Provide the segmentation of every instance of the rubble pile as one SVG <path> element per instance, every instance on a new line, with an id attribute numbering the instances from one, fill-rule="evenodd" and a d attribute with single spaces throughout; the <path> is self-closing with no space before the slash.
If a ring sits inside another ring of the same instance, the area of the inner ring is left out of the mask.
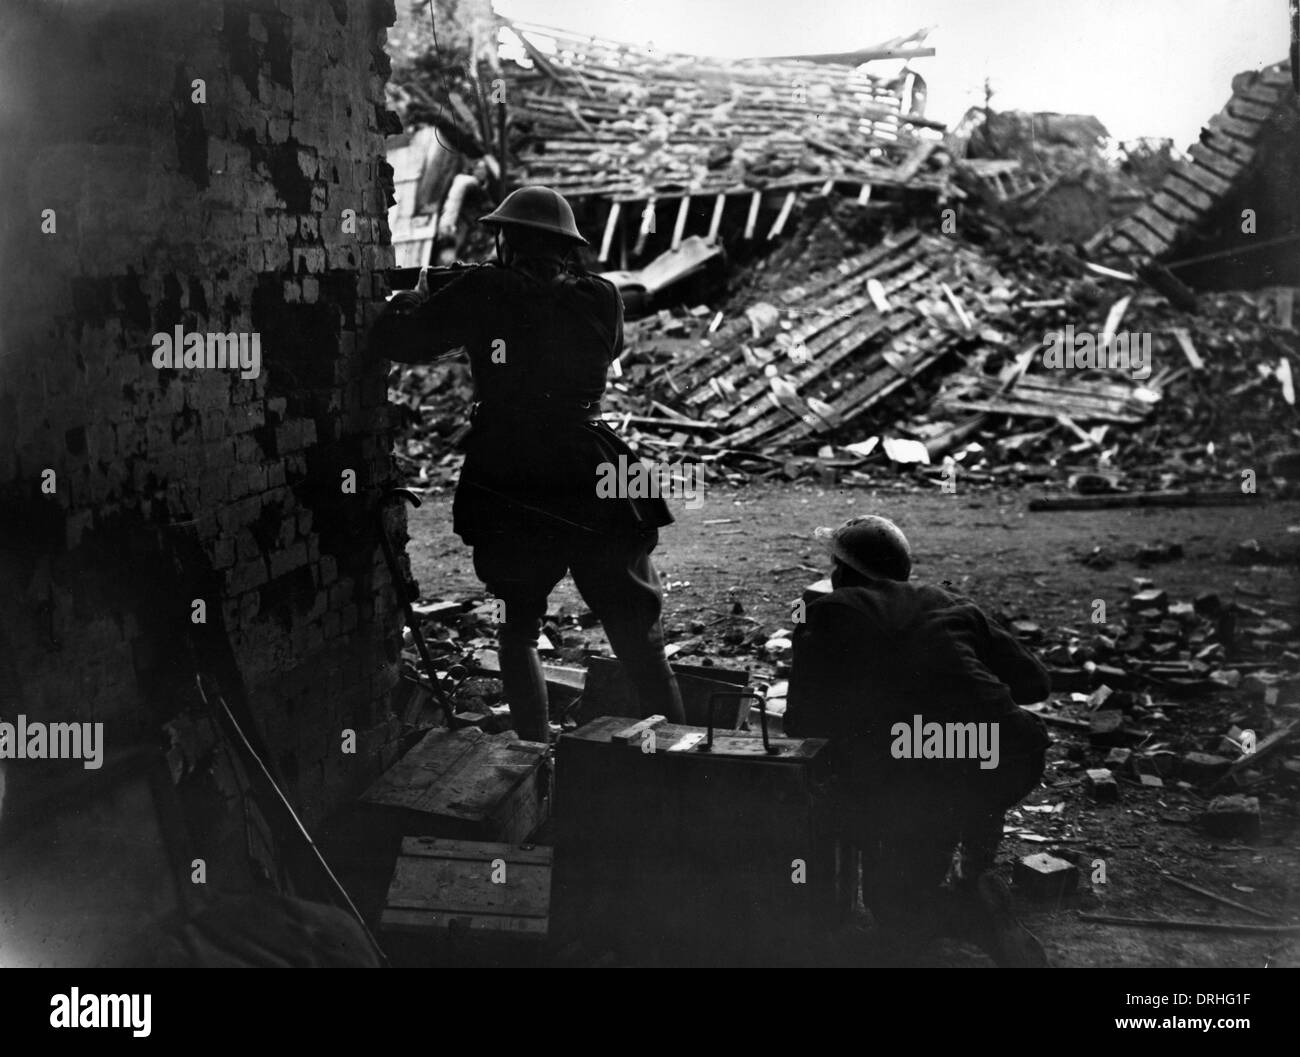
<path id="1" fill-rule="evenodd" d="M 1286 454 L 1300 447 L 1300 430 L 1295 423 L 1292 364 L 1300 361 L 1300 333 L 1270 291 L 1201 294 L 1194 314 L 1133 283 L 1089 274 L 1070 251 L 1020 240 L 983 248 L 911 228 L 885 233 L 852 202 L 830 200 L 802 214 L 788 242 L 736 275 L 721 305 L 668 309 L 626 324 L 625 349 L 607 392 L 606 418 L 646 454 L 697 458 L 738 482 L 753 474 L 811 475 L 856 484 L 899 472 L 938 484 L 945 457 L 961 468 L 965 484 L 1055 482 L 1086 492 L 1121 492 L 1195 485 L 1238 486 L 1242 469 L 1291 481 L 1298 477 Z M 459 463 L 453 442 L 463 435 L 472 392 L 466 367 L 455 363 L 403 369 L 393 396 L 408 412 L 399 459 L 410 483 L 421 487 L 445 485 Z M 1048 369 L 1043 358 L 1051 335 L 1124 333 L 1150 352 L 1144 369 L 1090 368 Z"/>
<path id="2" fill-rule="evenodd" d="M 712 193 L 745 186 L 766 188 L 797 177 L 856 179 L 885 184 L 897 181 L 896 171 L 916 144 L 913 125 L 933 125 L 920 116 L 903 114 L 903 77 L 889 81 L 852 66 L 793 61 L 723 60 L 659 51 L 522 23 L 507 24 L 529 53 L 530 65 L 506 64 L 503 70 L 512 107 L 511 167 L 522 181 L 545 183 L 570 196 L 593 194 L 645 198 L 676 190 Z M 943 175 L 922 173 L 906 177 L 915 186 L 942 186 Z"/>
<path id="3" fill-rule="evenodd" d="M 996 111 L 974 107 L 946 137 L 946 146 L 957 159 L 956 182 L 980 209 L 978 222 L 994 229 L 1019 231 L 1044 241 L 1083 241 L 1107 224 L 1132 212 L 1146 197 L 1153 167 L 1149 149 L 1135 144 L 1118 165 L 1104 153 L 1110 138 L 1104 126 L 1092 115 Z"/>
<path id="4" fill-rule="evenodd" d="M 599 258 L 646 241 L 645 223 L 619 213 L 621 203 L 676 195 L 682 203 L 671 248 L 637 272 L 611 272 L 629 306 L 624 354 L 613 368 L 605 417 L 647 456 L 707 462 L 713 480 L 806 476 L 847 485 L 901 481 L 943 487 L 960 474 L 964 485 L 1050 483 L 1089 495 L 1239 488 L 1243 475 L 1297 481 L 1294 365 L 1300 352 L 1293 288 L 1195 294 L 1137 261 L 1137 274 L 1085 262 L 1081 242 L 1098 249 L 1132 226 L 1110 224 L 1154 179 L 1160 183 L 1133 223 L 1162 208 L 1168 249 L 1205 221 L 1207 165 L 1218 195 L 1250 168 L 1242 149 L 1228 166 L 1218 158 L 1233 135 L 1260 138 L 1286 66 L 1234 81 L 1234 98 L 1183 163 L 1136 147 L 1129 166 L 1105 155 L 1106 129 L 1090 116 L 972 110 L 944 142 L 916 137 L 920 115 L 901 115 L 905 87 L 835 63 L 702 59 L 514 24 L 529 61 L 509 67 L 513 177 L 550 182 L 575 198 L 603 197 L 609 206 Z M 464 368 L 441 365 L 403 372 L 394 395 L 409 411 L 399 458 L 411 484 L 440 489 L 454 476 L 471 391 Z M 682 237 L 693 193 L 725 195 L 784 186 L 793 179 L 766 239 L 754 229 L 757 195 L 744 234 Z M 1047 198 L 1100 173 L 1088 209 Z M 1086 219 L 1085 230 L 1041 229 L 1021 221 L 1054 212 Z M 1133 345 L 1126 361 L 1104 362 L 1117 337 Z M 1065 363 L 1048 358 L 1049 345 L 1073 343 Z M 1081 340 L 1102 353 L 1102 361 L 1073 355 Z M 890 183 L 928 194 L 889 197 Z M 1179 210 L 1169 196 L 1203 206 Z"/>
<path id="5" fill-rule="evenodd" d="M 931 418 L 966 411 L 974 447 L 956 454 L 971 469 L 1020 481 L 1050 478 L 1075 484 L 1082 491 L 1131 491 L 1194 485 L 1240 486 L 1242 469 L 1296 481 L 1296 470 L 1284 466 L 1286 454 L 1300 446 L 1294 411 L 1293 363 L 1300 362 L 1300 334 L 1291 320 L 1279 318 L 1271 291 L 1199 294 L 1195 313 L 1179 310 L 1157 293 L 1133 284 L 1077 275 L 1078 262 L 1066 251 L 1017 243 L 1019 266 L 999 256 L 999 267 L 1016 275 L 1018 291 L 1006 329 L 1019 337 L 1015 345 L 985 348 L 973 363 L 947 377 L 929 412 Z M 1068 331 L 1082 334 L 1126 333 L 1131 340 L 1150 341 L 1149 374 L 1114 368 L 1046 371 L 1042 359 L 1050 336 Z M 1018 355 L 1026 359 L 1016 385 L 1005 387 L 1002 372 L 1013 366 Z M 1034 297 L 1026 297 L 1028 282 L 1035 282 Z"/>

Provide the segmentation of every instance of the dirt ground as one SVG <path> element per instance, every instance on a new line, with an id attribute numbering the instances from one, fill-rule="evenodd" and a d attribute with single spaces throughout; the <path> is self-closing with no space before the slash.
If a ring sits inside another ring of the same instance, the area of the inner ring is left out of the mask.
<path id="1" fill-rule="evenodd" d="M 673 504 L 677 523 L 663 531 L 655 559 L 667 589 L 665 619 L 669 641 L 690 644 L 679 659 L 695 662 L 713 655 L 722 666 L 750 668 L 760 681 L 782 674 L 756 658 L 755 646 L 711 640 L 707 633 L 740 602 L 751 641 L 790 624 L 790 606 L 806 585 L 826 574 L 826 561 L 810 531 L 857 513 L 881 513 L 895 519 L 913 542 L 916 580 L 951 584 L 1003 619 L 1030 619 L 1048 632 L 1063 626 L 1089 634 L 1093 599 L 1105 599 L 1109 613 L 1124 614 L 1135 576 L 1149 577 L 1175 601 L 1189 601 L 1205 590 L 1262 607 L 1294 624 L 1300 589 L 1296 565 L 1244 566 L 1228 561 L 1234 544 L 1249 538 L 1294 554 L 1300 541 L 1300 502 L 1263 502 L 1249 508 L 1133 509 L 1090 512 L 1028 512 L 1028 493 L 921 494 L 909 489 L 827 488 L 799 483 L 712 489 L 695 511 Z M 1163 870 L 1290 922 L 1298 906 L 1294 879 L 1300 875 L 1297 786 L 1275 778 L 1259 789 L 1263 835 L 1252 843 L 1213 841 L 1193 824 L 1208 796 L 1170 781 L 1158 791 L 1123 782 L 1119 804 L 1091 803 L 1080 782 L 1083 767 L 1098 766 L 1106 750 L 1088 749 L 1085 735 L 1056 727 L 1044 785 L 1008 816 L 1008 828 L 1039 834 L 1039 842 L 1008 834 L 1001 852 L 1008 880 L 1013 860 L 1042 850 L 1078 861 L 1079 891 L 1056 906 L 1019 900 L 1020 917 L 1041 937 L 1055 966 L 1300 966 L 1300 946 L 1294 937 L 1159 930 L 1081 922 L 1077 912 L 1244 923 L 1260 920 L 1162 881 Z M 450 530 L 450 494 L 428 496 L 423 507 L 410 513 L 408 553 L 424 599 L 483 596 L 465 548 Z M 1154 723 L 1157 739 L 1180 752 L 1205 748 L 1248 708 L 1244 699 L 1230 694 L 1159 703 L 1166 718 Z M 975 948 L 946 942 L 924 953 L 921 964 L 963 966 L 991 965 Z M 1136 546 L 1154 541 L 1182 544 L 1182 559 L 1148 567 L 1131 560 Z M 1077 560 L 1099 545 L 1120 559 L 1102 572 Z M 1285 689 L 1272 714 L 1280 720 L 1300 714 L 1300 698 Z M 584 607 L 567 579 L 551 600 L 575 611 Z M 1026 807 L 1064 805 L 1058 813 L 1029 812 Z M 1105 883 L 1092 883 L 1099 859 L 1105 863 Z"/>

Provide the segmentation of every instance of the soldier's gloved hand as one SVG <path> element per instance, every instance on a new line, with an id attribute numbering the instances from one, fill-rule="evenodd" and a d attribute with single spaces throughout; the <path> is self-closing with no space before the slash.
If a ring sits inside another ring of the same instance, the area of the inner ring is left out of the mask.
<path id="1" fill-rule="evenodd" d="M 427 265 L 421 269 L 419 280 L 414 290 L 397 292 L 388 300 L 389 309 L 403 314 L 414 310 L 427 301 L 429 292 L 428 288 Z"/>
<path id="2" fill-rule="evenodd" d="M 400 291 L 393 294 L 387 303 L 389 310 L 401 314 L 406 314 L 413 311 L 425 302 L 425 298 L 421 297 L 413 291 Z"/>

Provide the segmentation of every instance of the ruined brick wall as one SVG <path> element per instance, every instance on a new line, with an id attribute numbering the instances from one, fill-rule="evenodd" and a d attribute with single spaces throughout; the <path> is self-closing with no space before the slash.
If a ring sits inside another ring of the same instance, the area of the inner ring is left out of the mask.
<path id="1" fill-rule="evenodd" d="M 85 5 L 12 0 L 0 31 L 0 181 L 5 193 L 0 246 L 0 719 L 103 722 L 109 746 L 159 741 L 164 724 L 193 701 L 193 670 L 204 667 L 255 716 L 295 802 L 313 819 L 375 776 L 395 753 L 395 727 L 388 713 L 401 618 L 368 511 L 391 480 L 385 366 L 365 358 L 364 335 L 383 285 L 374 272 L 392 265 L 385 218 L 384 30 L 395 18 L 391 0 L 111 0 Z M 242 334 L 248 356 L 260 345 L 260 370 L 156 364 L 159 337 Z M 356 753 L 340 751 L 345 728 L 356 733 Z"/>
<path id="2" fill-rule="evenodd" d="M 1262 247 L 1258 243 L 1300 237 L 1300 146 L 1300 103 L 1287 86 L 1283 105 L 1278 106 L 1257 140 L 1257 152 L 1249 173 L 1207 213 L 1200 232 L 1171 255 L 1177 260 L 1235 249 L 1243 252 L 1180 268 L 1176 271 L 1180 279 L 1197 290 L 1249 290 L 1278 285 L 1300 286 L 1300 242 L 1290 241 Z M 1243 233 L 1243 210 L 1254 210 L 1255 234 Z"/>

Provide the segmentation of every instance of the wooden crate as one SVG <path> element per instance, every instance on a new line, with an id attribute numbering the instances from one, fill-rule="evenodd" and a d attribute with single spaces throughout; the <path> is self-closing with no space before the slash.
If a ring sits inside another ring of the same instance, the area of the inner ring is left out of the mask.
<path id="1" fill-rule="evenodd" d="M 360 799 L 385 829 L 399 828 L 402 835 L 522 843 L 548 818 L 550 806 L 550 770 L 547 745 L 517 740 L 512 731 L 492 736 L 476 728 L 453 730 L 434 729 L 371 786 Z"/>
<path id="2" fill-rule="evenodd" d="M 549 936 L 552 848 L 528 845 L 408 837 L 403 842 L 381 920 L 384 945 L 397 964 L 466 963 L 517 964 L 533 961 L 540 955 Z"/>
<path id="3" fill-rule="evenodd" d="M 814 793 L 827 771 L 825 740 L 773 738 L 778 755 L 767 756 L 758 733 L 715 732 L 713 752 L 698 752 L 706 732 L 701 728 L 661 724 L 655 727 L 656 752 L 643 752 L 640 735 L 626 718 L 603 717 L 560 739 L 557 764 L 556 928 L 589 933 L 592 945 L 610 944 L 630 963 L 739 965 L 800 964 L 814 959 L 813 939 L 843 919 L 855 882 L 851 855 L 832 837 L 815 808 Z M 798 860 L 803 866 L 803 883 L 794 883 Z"/>

